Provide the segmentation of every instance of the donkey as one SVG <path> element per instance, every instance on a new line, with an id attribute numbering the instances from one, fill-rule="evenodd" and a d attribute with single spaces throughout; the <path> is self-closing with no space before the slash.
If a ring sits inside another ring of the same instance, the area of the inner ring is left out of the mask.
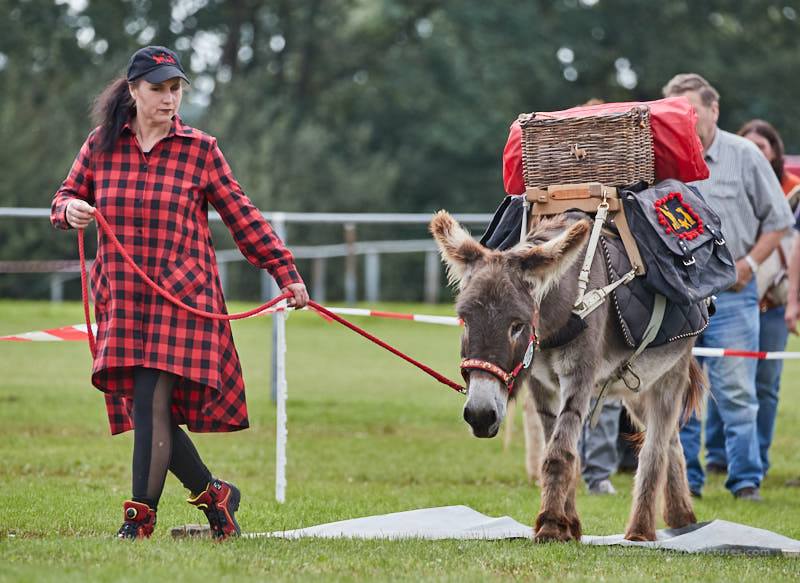
<path id="1" fill-rule="evenodd" d="M 473 239 L 446 211 L 440 211 L 432 220 L 429 228 L 447 265 L 450 282 L 459 286 L 456 310 L 464 325 L 461 346 L 462 358 L 484 364 L 470 367 L 462 360 L 462 369 L 469 388 L 463 415 L 476 437 L 495 437 L 505 414 L 510 391 L 506 371 L 521 370 L 520 379 L 530 387 L 547 441 L 541 472 L 541 504 L 534 528 L 536 542 L 580 540 L 581 525 L 574 500 L 579 477 L 578 436 L 589 412 L 590 401 L 632 355 L 614 318 L 608 301 L 586 317 L 586 329 L 566 344 L 553 346 L 547 341 L 557 337 L 569 319 L 578 290 L 579 265 L 576 260 L 584 255 L 592 223 L 584 213 L 569 213 L 539 220 L 521 243 L 506 252 L 489 251 Z M 624 538 L 637 541 L 655 541 L 657 499 L 662 490 L 664 495 L 663 520 L 675 529 L 696 522 L 678 430 L 681 410 L 687 415 L 698 407 L 704 392 L 703 376 L 691 353 L 695 338 L 687 338 L 645 350 L 633 364 L 641 382 L 636 393 L 615 381 L 605 393 L 611 398 L 622 398 L 637 423 L 646 429 L 635 480 L 633 505 Z M 590 289 L 610 283 L 603 262 L 594 260 L 590 272 Z M 535 337 L 538 348 L 530 369 L 518 368 Z"/>

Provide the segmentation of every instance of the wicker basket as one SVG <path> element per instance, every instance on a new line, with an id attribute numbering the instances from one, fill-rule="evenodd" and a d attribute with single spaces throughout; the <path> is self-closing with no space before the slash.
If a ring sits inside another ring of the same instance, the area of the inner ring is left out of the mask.
<path id="1" fill-rule="evenodd" d="M 611 186 L 627 186 L 643 180 L 650 184 L 654 183 L 654 157 L 649 108 L 638 105 L 627 112 L 583 117 L 555 118 L 542 113 L 523 114 L 518 117 L 522 132 L 522 158 L 525 187 L 545 188 L 550 185 L 596 182 Z"/>

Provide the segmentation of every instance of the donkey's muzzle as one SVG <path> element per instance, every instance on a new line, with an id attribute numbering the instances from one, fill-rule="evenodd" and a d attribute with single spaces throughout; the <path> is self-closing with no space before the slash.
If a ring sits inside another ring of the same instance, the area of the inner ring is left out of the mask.
<path id="1" fill-rule="evenodd" d="M 500 422 L 496 409 L 492 407 L 470 407 L 468 404 L 464 409 L 463 415 L 466 422 L 471 426 L 473 433 L 476 437 L 487 438 L 493 437 L 498 433 Z"/>

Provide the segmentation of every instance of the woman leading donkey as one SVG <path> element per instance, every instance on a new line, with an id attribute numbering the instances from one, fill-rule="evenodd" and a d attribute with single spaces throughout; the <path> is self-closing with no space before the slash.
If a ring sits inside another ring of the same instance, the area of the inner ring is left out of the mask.
<path id="1" fill-rule="evenodd" d="M 135 262 L 156 282 L 186 304 L 205 312 L 226 312 L 207 217 L 209 204 L 215 206 L 248 261 L 269 271 L 283 291 L 291 292 L 290 306 L 303 307 L 309 298 L 291 255 L 250 200 L 242 192 L 214 138 L 184 124 L 178 115 L 184 82 L 189 82 L 176 54 L 165 47 L 153 46 L 140 49 L 131 58 L 126 76 L 111 83 L 99 97 L 95 109 L 98 126 L 87 138 L 67 177 L 53 199 L 51 221 L 59 229 L 85 229 L 98 209 Z M 155 525 L 157 508 L 168 469 L 191 491 L 189 503 L 204 511 L 217 540 L 240 534 L 235 515 L 241 495 L 233 484 L 213 477 L 180 424 L 195 432 L 226 432 L 249 427 L 240 365 L 228 322 L 196 316 L 169 303 L 130 271 L 107 237 L 100 233 L 92 275 L 97 325 L 97 348 L 91 382 L 105 394 L 112 434 L 134 429 L 131 499 L 124 503 L 124 521 L 117 536 L 124 539 L 149 538 Z"/>

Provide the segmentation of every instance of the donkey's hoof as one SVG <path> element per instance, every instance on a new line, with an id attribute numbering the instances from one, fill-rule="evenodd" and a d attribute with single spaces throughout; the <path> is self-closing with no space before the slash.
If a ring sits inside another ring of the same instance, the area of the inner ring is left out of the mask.
<path id="1" fill-rule="evenodd" d="M 545 525 L 535 532 L 534 539 L 534 543 L 567 542 L 573 540 L 573 537 L 569 530 L 559 528 L 552 525 Z"/>
<path id="2" fill-rule="evenodd" d="M 576 516 L 575 516 L 568 519 L 569 529 L 571 535 L 573 539 L 580 541 L 582 536 L 582 529 L 580 519 Z"/>
<path id="3" fill-rule="evenodd" d="M 634 531 L 627 531 L 624 537 L 626 540 L 638 542 L 642 542 L 655 541 L 656 539 L 655 531 L 650 532 Z"/>
<path id="4" fill-rule="evenodd" d="M 565 516 L 542 512 L 537 517 L 534 532 L 535 532 L 534 539 L 535 543 L 554 542 L 566 542 L 574 539 L 569 522 Z"/>
<path id="5" fill-rule="evenodd" d="M 679 511 L 675 510 L 665 514 L 664 519 L 667 525 L 671 528 L 682 528 L 696 523 L 697 519 L 694 513 L 691 509 L 687 509 Z"/>

